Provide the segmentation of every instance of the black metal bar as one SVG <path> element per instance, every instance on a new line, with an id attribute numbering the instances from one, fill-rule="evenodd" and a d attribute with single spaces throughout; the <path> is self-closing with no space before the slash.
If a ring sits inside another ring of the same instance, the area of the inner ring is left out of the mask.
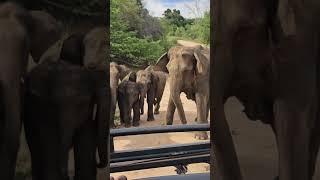
<path id="1" fill-rule="evenodd" d="M 177 175 L 166 176 L 154 177 L 152 177 L 140 179 L 138 180 L 193 180 L 197 179 L 202 180 L 210 180 L 210 173 L 197 173 L 193 174 Z"/>
<path id="2" fill-rule="evenodd" d="M 202 154 L 184 157 L 172 158 L 168 158 L 152 160 L 136 162 L 135 161 L 131 162 L 113 163 L 110 166 L 110 171 L 111 173 L 128 171 L 132 171 L 146 169 L 157 168 L 161 167 L 174 166 L 178 164 L 185 164 L 202 163 L 204 162 L 209 163 L 210 159 L 210 153 L 204 153 L 206 154 Z"/>
<path id="3" fill-rule="evenodd" d="M 138 135 L 147 134 L 166 133 L 182 132 L 199 131 L 210 131 L 210 125 L 208 124 L 197 124 L 195 125 L 175 125 L 163 126 L 143 127 L 126 128 L 116 129 L 112 129 L 110 133 L 110 136 L 114 137 L 123 136 Z"/>
<path id="4" fill-rule="evenodd" d="M 153 148 L 141 149 L 133 150 L 119 151 L 111 154 L 111 163 L 116 162 L 130 161 L 134 160 L 147 159 L 161 157 L 167 157 L 171 155 L 184 154 L 190 154 L 198 152 L 206 151 L 210 151 L 210 143 L 211 142 L 207 141 L 205 142 L 197 143 L 193 143 L 177 145 L 172 145 L 161 147 Z"/>

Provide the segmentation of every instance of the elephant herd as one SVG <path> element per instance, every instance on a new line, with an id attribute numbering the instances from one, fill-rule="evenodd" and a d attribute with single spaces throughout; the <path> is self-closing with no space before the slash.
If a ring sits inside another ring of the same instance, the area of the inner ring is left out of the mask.
<path id="1" fill-rule="evenodd" d="M 119 65 L 114 62 L 110 63 L 110 76 L 111 102 L 111 118 L 110 126 L 115 126 L 114 121 L 114 117 L 117 101 L 120 112 L 120 121 L 125 124 L 125 127 L 135 126 L 139 126 L 140 115 L 144 113 L 144 103 L 145 97 L 148 105 L 147 121 L 154 121 L 154 114 L 159 114 L 160 104 L 167 80 L 168 80 L 170 88 L 170 95 L 167 109 L 166 124 L 173 125 L 173 118 L 176 107 L 182 123 L 186 124 L 187 122 L 180 97 L 180 93 L 184 92 L 188 98 L 196 102 L 197 108 L 197 116 L 196 121 L 201 124 L 208 123 L 209 103 L 209 88 L 210 56 L 209 49 L 201 46 L 190 47 L 180 46 L 174 46 L 161 56 L 155 65 L 148 66 L 146 69 L 135 72 L 124 65 Z M 197 132 L 195 138 L 204 139 L 208 139 L 207 133 L 202 132 Z"/>
<path id="2" fill-rule="evenodd" d="M 32 163 L 32 179 L 37 180 L 57 180 L 68 179 L 68 157 L 70 148 L 74 147 L 75 171 L 75 179 L 79 180 L 96 179 L 96 168 L 105 168 L 108 164 L 108 153 L 109 149 L 106 134 L 109 130 L 109 99 L 110 95 L 108 65 L 106 51 L 109 47 L 106 37 L 106 29 L 104 25 L 93 27 L 89 30 L 71 33 L 68 37 L 63 38 L 64 26 L 46 11 L 29 11 L 14 3 L 1 3 L 0 8 L 0 64 L 0 179 L 7 180 L 13 180 L 15 175 L 15 169 L 22 125 L 24 125 L 25 134 L 30 152 Z M 53 61 L 49 60 L 39 61 L 43 54 L 52 46 L 60 40 L 64 41 L 57 59 Z M 29 60 L 29 53 L 37 65 L 28 72 L 27 64 Z M 98 159 L 95 157 L 98 150 Z"/>
<path id="3" fill-rule="evenodd" d="M 167 73 L 152 70 L 152 65 L 143 70 L 140 70 L 136 72 L 132 70 L 125 65 L 119 65 L 114 62 L 110 62 L 110 78 L 111 100 L 111 119 L 110 123 L 111 127 L 115 127 L 114 117 L 117 101 L 120 113 L 120 121 L 125 124 L 125 127 L 135 126 L 139 126 L 140 116 L 142 114 L 144 114 L 144 100 L 147 99 L 148 109 L 148 116 L 147 121 L 154 121 L 154 114 L 159 114 L 160 103 L 164 90 L 166 83 L 167 77 Z M 156 106 L 155 110 L 152 109 Z M 132 110 L 133 112 L 133 118 L 132 115 Z"/>

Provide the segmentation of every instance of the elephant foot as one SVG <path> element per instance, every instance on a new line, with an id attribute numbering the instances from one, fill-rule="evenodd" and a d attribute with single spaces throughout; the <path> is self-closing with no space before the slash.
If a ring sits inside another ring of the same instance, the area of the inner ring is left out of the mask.
<path id="1" fill-rule="evenodd" d="M 130 128 L 131 126 L 131 124 L 130 123 L 126 123 L 125 126 L 125 128 Z"/>
<path id="2" fill-rule="evenodd" d="M 166 125 L 173 125 L 173 121 L 168 121 L 167 120 Z"/>
<path id="3" fill-rule="evenodd" d="M 208 139 L 208 135 L 207 132 L 195 132 L 195 139 L 200 140 L 207 140 Z"/>
<path id="4" fill-rule="evenodd" d="M 136 127 L 137 127 L 141 124 L 138 122 L 133 122 L 133 126 Z"/>
<path id="5" fill-rule="evenodd" d="M 147 121 L 154 121 L 155 120 L 154 117 L 149 117 L 148 116 Z"/>
<path id="6" fill-rule="evenodd" d="M 159 114 L 159 110 L 156 110 L 155 109 L 154 114 L 158 115 L 156 114 Z"/>

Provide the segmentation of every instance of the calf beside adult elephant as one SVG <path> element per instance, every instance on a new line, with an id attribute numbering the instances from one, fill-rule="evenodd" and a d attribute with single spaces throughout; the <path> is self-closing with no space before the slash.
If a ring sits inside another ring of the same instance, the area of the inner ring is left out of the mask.
<path id="1" fill-rule="evenodd" d="M 19 144 L 21 125 L 21 116 L 22 96 L 21 98 L 22 85 L 21 80 L 25 74 L 29 53 L 37 63 L 42 54 L 53 44 L 59 39 L 63 31 L 62 24 L 58 22 L 50 15 L 45 12 L 39 11 L 29 11 L 13 3 L 1 3 L 0 6 L 0 62 L 0 109 L 0 160 L 0 179 L 12 180 L 14 177 L 17 152 Z"/>
<path id="2" fill-rule="evenodd" d="M 108 83 L 108 66 L 107 57 L 105 51 L 108 47 L 105 37 L 105 27 L 97 27 L 86 33 L 76 34 L 72 35 L 64 41 L 59 60 L 56 62 L 44 62 L 33 69 L 28 75 L 26 79 L 25 123 L 25 131 L 28 144 L 30 149 L 32 161 L 32 175 L 34 180 L 46 180 L 69 179 L 68 174 L 68 154 L 71 147 L 74 147 L 75 171 L 75 179 L 78 180 L 96 179 L 96 167 L 104 167 L 108 165 L 108 140 L 105 136 L 109 129 L 109 111 L 110 89 Z M 96 154 L 97 149 L 99 156 L 99 162 L 97 165 Z"/>
<path id="3" fill-rule="evenodd" d="M 224 110 L 224 104 L 229 97 L 234 96 L 244 105 L 247 116 L 253 120 L 261 120 L 271 126 L 274 132 L 277 144 L 279 164 L 279 180 L 311 180 L 315 172 L 316 162 L 320 142 L 319 99 L 319 85 L 320 79 L 319 72 L 319 21 L 313 18 L 320 12 L 320 5 L 318 1 L 303 1 L 286 0 L 272 1 L 266 0 L 260 1 L 250 0 L 245 3 L 238 1 L 224 1 L 214 0 L 212 5 L 214 14 L 211 24 L 215 27 L 213 33 L 214 60 L 211 66 L 213 68 L 211 73 L 213 86 L 212 93 L 212 126 L 215 139 L 211 141 L 215 159 L 212 167 L 213 179 L 230 180 L 241 180 L 242 178 L 237 157 Z"/>
<path id="4" fill-rule="evenodd" d="M 117 63 L 113 62 L 111 62 L 110 65 L 110 85 L 111 93 L 110 116 L 110 125 L 111 127 L 115 127 L 114 121 L 114 117 L 116 108 L 117 100 L 118 93 L 117 93 L 119 82 L 119 80 L 123 80 L 125 76 L 127 76 L 131 71 L 131 69 L 124 65 L 118 65 Z"/>
<path id="5" fill-rule="evenodd" d="M 154 67 L 154 71 L 163 71 L 169 73 L 168 81 L 170 86 L 170 96 L 167 111 L 166 121 L 167 125 L 173 125 L 173 118 L 176 107 L 177 108 L 179 116 L 183 124 L 187 123 L 183 106 L 180 97 L 181 92 L 185 93 L 188 99 L 190 99 L 196 102 L 197 110 L 197 123 L 208 123 L 209 101 L 209 83 L 210 61 L 210 56 L 207 49 L 200 48 L 179 46 L 176 46 L 169 49 L 169 51 L 161 56 Z M 207 133 L 203 132 L 197 132 L 195 137 L 201 139 L 208 139 Z"/>
<path id="6" fill-rule="evenodd" d="M 139 70 L 137 73 L 137 83 L 141 84 L 143 86 L 142 97 L 140 103 L 141 114 L 144 114 L 144 100 L 147 95 L 148 110 L 147 121 L 151 121 L 154 120 L 154 114 L 159 114 L 160 104 L 164 90 L 166 83 L 167 77 L 168 77 L 167 73 L 166 73 L 159 71 L 152 71 L 153 67 L 149 66 L 144 70 Z M 153 107 L 155 104 L 155 109 L 153 113 Z"/>
<path id="7" fill-rule="evenodd" d="M 125 123 L 125 127 L 130 127 L 131 125 L 131 119 L 132 121 L 132 125 L 135 126 L 139 126 L 140 116 L 140 100 L 142 97 L 143 86 L 140 84 L 136 82 L 137 77 L 135 72 L 131 72 L 123 79 L 119 85 L 118 90 L 118 104 L 120 112 L 120 117 L 121 123 Z M 133 117 L 132 119 L 131 115 L 133 109 Z"/>

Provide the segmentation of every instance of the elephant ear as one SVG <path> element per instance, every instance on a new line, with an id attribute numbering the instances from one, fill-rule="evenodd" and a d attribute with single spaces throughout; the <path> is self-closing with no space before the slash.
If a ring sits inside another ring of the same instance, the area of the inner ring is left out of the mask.
<path id="1" fill-rule="evenodd" d="M 62 23 L 58 22 L 54 17 L 47 13 L 43 11 L 29 11 L 29 26 L 28 28 L 30 36 L 31 43 L 30 46 L 30 52 L 32 57 L 35 62 L 39 62 L 39 61 L 41 57 L 47 49 L 48 49 L 59 40 L 62 35 L 63 31 L 63 27 Z"/>
<path id="2" fill-rule="evenodd" d="M 66 39 L 63 43 L 61 50 L 60 57 L 61 60 L 77 65 L 82 66 L 83 64 L 84 49 L 83 40 L 85 34 L 81 33 L 75 33 L 77 34 L 73 34 Z"/>
<path id="3" fill-rule="evenodd" d="M 156 71 L 162 71 L 168 73 L 169 73 L 168 69 L 166 68 L 168 67 L 166 67 L 169 62 L 169 57 L 167 52 L 165 53 L 158 59 L 156 64 L 154 65 L 153 70 Z"/>
<path id="4" fill-rule="evenodd" d="M 295 35 L 296 34 L 296 30 L 295 15 L 293 11 L 292 7 L 288 1 L 289 0 L 278 0 L 278 8 L 277 13 L 284 35 L 287 36 Z"/>
<path id="5" fill-rule="evenodd" d="M 197 75 L 201 75 L 205 74 L 209 72 L 209 60 L 206 56 L 202 54 L 200 50 L 196 49 L 194 52 L 194 56 L 196 60 L 196 73 Z"/>

